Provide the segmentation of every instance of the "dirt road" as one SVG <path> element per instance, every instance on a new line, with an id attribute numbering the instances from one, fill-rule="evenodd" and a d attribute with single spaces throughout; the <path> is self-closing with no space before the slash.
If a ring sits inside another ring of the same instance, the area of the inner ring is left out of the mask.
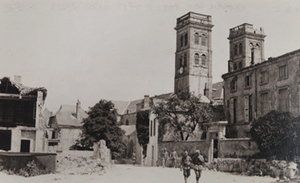
<path id="1" fill-rule="evenodd" d="M 55 183 L 184 183 L 182 173 L 179 169 L 170 168 L 154 167 L 143 167 L 128 165 L 115 165 L 113 168 L 107 169 L 106 173 L 102 175 L 72 175 L 52 174 L 26 178 L 14 175 L 8 175 L 0 172 L 0 183 Z M 200 183 L 274 183 L 277 181 L 273 178 L 267 177 L 252 177 L 236 175 L 226 173 L 216 172 L 205 170 L 202 175 Z M 195 176 L 194 172 L 191 172 L 191 175 L 188 180 L 189 183 L 195 183 Z"/>

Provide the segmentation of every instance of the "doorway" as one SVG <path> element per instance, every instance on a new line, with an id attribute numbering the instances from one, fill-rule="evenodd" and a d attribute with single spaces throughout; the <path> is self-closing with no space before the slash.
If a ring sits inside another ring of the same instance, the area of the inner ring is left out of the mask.
<path id="1" fill-rule="evenodd" d="M 154 146 L 152 144 L 152 151 L 151 155 L 152 153 L 151 158 L 151 166 L 154 166 Z"/>
<path id="2" fill-rule="evenodd" d="M 30 140 L 21 140 L 21 151 L 19 152 L 30 152 Z"/>
<path id="3" fill-rule="evenodd" d="M 213 142 L 213 158 L 218 158 L 218 139 L 214 139 Z"/>

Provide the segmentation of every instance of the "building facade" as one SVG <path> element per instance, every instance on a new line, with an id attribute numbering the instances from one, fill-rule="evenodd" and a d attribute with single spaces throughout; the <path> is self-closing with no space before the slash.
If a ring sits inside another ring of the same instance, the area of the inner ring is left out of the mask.
<path id="1" fill-rule="evenodd" d="M 294 116 L 299 115 L 300 109 L 300 49 L 274 58 L 264 59 L 264 33 L 262 29 L 256 31 L 251 24 L 243 24 L 234 28 L 230 29 L 229 41 L 230 47 L 230 59 L 228 62 L 228 72 L 221 77 L 224 79 L 224 108 L 229 124 L 227 127 L 227 137 L 235 138 L 250 137 L 250 125 L 253 120 L 264 115 L 272 110 L 283 111 L 288 111 Z"/>

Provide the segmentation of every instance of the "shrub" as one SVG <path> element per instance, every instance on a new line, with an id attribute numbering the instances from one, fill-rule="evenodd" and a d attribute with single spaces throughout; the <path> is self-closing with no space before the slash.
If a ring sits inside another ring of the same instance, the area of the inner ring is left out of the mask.
<path id="1" fill-rule="evenodd" d="M 28 162 L 26 166 L 26 167 L 20 169 L 18 173 L 18 175 L 24 176 L 25 177 L 29 177 L 38 175 L 45 174 L 49 172 L 46 168 L 46 170 L 42 169 L 40 169 L 34 161 L 33 159 L 32 161 Z"/>
<path id="2" fill-rule="evenodd" d="M 261 152 L 261 157 L 269 159 L 288 160 L 293 160 L 297 155 L 297 143 L 297 139 L 299 135 L 299 118 L 294 118 L 287 112 L 272 111 L 267 114 L 263 116 L 256 120 L 252 123 L 251 132 L 252 137 L 257 144 L 259 149 Z"/>

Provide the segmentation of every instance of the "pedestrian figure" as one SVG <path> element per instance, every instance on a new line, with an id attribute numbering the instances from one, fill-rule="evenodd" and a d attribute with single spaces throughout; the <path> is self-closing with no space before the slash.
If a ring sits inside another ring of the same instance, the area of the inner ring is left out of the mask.
<path id="1" fill-rule="evenodd" d="M 163 149 L 162 158 L 162 166 L 165 167 L 168 159 L 168 153 L 166 148 Z"/>
<path id="2" fill-rule="evenodd" d="M 204 157 L 201 155 L 200 150 L 196 150 L 196 154 L 193 156 L 192 160 L 193 166 L 194 164 L 194 169 L 196 177 L 196 183 L 198 183 L 201 176 L 202 170 L 205 162 L 204 161 Z"/>
<path id="3" fill-rule="evenodd" d="M 171 157 L 172 167 L 175 167 L 176 163 L 177 155 L 177 153 L 174 149 L 172 153 L 171 152 Z"/>
<path id="4" fill-rule="evenodd" d="M 136 155 L 134 151 L 132 155 L 133 165 L 137 164 L 136 163 Z"/>
<path id="5" fill-rule="evenodd" d="M 190 175 L 191 161 L 192 160 L 190 156 L 189 156 L 187 151 L 185 151 L 183 155 L 181 163 L 180 170 L 181 171 L 183 170 L 184 179 L 185 183 L 187 183 L 187 180 Z"/>

